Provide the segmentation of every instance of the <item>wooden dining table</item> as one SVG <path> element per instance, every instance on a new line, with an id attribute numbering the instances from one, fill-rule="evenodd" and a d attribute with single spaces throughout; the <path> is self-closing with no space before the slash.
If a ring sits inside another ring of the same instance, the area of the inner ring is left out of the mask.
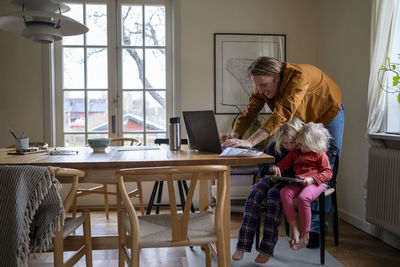
<path id="1" fill-rule="evenodd" d="M 63 150 L 77 151 L 77 153 L 72 152 L 67 155 L 52 155 L 48 152 L 34 153 L 23 155 L 9 155 L 10 149 L 0 149 L 0 165 L 31 165 L 50 166 L 81 169 L 87 172 L 87 176 L 80 179 L 80 183 L 117 184 L 115 173 L 118 169 L 141 167 L 178 166 L 201 165 L 247 166 L 264 163 L 274 163 L 274 157 L 264 154 L 253 157 L 222 157 L 217 154 L 192 150 L 186 146 L 182 146 L 181 150 L 175 151 L 170 151 L 169 146 L 141 147 L 137 147 L 128 149 L 125 147 L 111 147 L 107 148 L 105 153 L 93 153 L 92 149 L 88 147 L 66 148 L 57 148 L 58 151 Z M 118 249 L 118 236 L 92 236 L 93 249 L 97 250 L 110 249 Z M 224 231 L 225 240 L 230 240 L 230 198 L 225 198 Z M 76 249 L 74 237 L 65 239 L 64 250 L 69 250 Z M 226 242 L 227 260 L 226 262 L 230 263 L 230 242 Z M 230 196 L 230 178 L 228 174 L 227 189 L 227 195 Z M 60 180 L 61 183 L 68 183 L 69 181 Z"/>

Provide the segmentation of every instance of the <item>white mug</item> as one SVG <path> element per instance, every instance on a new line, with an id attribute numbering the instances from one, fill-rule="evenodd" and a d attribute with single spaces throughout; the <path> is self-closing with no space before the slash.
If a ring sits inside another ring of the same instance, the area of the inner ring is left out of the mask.
<path id="1" fill-rule="evenodd" d="M 29 137 L 20 137 L 15 139 L 15 143 L 16 151 L 18 152 L 23 151 L 29 148 Z"/>

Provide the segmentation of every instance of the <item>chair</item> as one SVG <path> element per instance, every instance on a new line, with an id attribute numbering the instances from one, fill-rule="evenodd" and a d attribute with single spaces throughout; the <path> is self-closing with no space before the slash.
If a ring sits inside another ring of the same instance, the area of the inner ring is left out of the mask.
<path id="1" fill-rule="evenodd" d="M 131 266 L 139 267 L 139 257 L 141 248 L 193 246 L 205 245 L 206 259 L 206 266 L 211 266 L 211 256 L 210 243 L 216 243 L 218 266 L 225 266 L 225 243 L 230 241 L 224 239 L 223 231 L 224 223 L 224 203 L 226 199 L 226 183 L 228 167 L 220 165 L 208 165 L 204 166 L 187 166 L 142 168 L 128 169 L 117 171 L 119 193 L 128 214 L 121 214 L 121 208 L 119 208 L 118 218 L 119 240 L 119 267 L 124 266 L 125 261 Z M 134 180 L 147 181 L 161 180 L 167 182 L 169 195 L 170 209 L 170 214 L 155 214 L 138 217 L 125 189 L 124 181 Z M 211 211 L 210 206 L 201 204 L 199 213 L 190 213 L 190 209 L 197 184 L 202 188 L 199 193 L 199 199 L 208 199 L 207 190 L 210 179 L 217 182 L 218 190 L 215 213 Z M 183 213 L 178 214 L 175 195 L 174 181 L 184 179 L 191 181 Z M 131 247 L 131 253 L 127 250 Z"/>
<path id="2" fill-rule="evenodd" d="M 146 212 L 147 215 L 151 213 L 153 206 L 156 207 L 156 214 L 159 214 L 160 207 L 165 206 L 169 206 L 169 204 L 165 204 L 161 203 L 162 196 L 163 190 L 163 181 L 155 181 L 150 198 Z M 180 206 L 183 210 L 183 208 L 185 204 L 185 193 L 187 196 L 188 192 L 188 188 L 186 180 L 179 180 L 177 181 L 178 185 L 181 204 L 177 205 Z M 164 144 L 169 144 L 169 139 L 167 138 L 158 138 L 154 140 L 154 143 L 159 145 Z M 181 139 L 181 144 L 188 144 L 188 139 Z M 154 203 L 154 200 L 157 193 L 158 190 L 157 201 L 157 203 Z M 193 212 L 195 212 L 194 208 L 192 205 L 191 210 Z"/>
<path id="3" fill-rule="evenodd" d="M 322 266 L 325 262 L 325 221 L 329 219 L 333 214 L 333 229 L 335 246 L 338 246 L 339 242 L 338 217 L 337 207 L 336 182 L 339 165 L 339 151 L 335 149 L 332 153 L 335 158 L 332 178 L 329 182 L 330 187 L 328 189 L 321 193 L 318 199 L 319 203 L 319 210 L 317 211 L 312 210 L 312 214 L 318 214 L 320 219 L 320 262 Z M 325 213 L 325 198 L 330 195 L 332 195 L 332 206 L 326 215 Z M 260 222 L 256 229 L 256 248 L 260 247 L 259 246 L 260 230 Z M 289 235 L 289 225 L 285 217 L 285 227 L 286 235 Z"/>
<path id="4" fill-rule="evenodd" d="M 135 138 L 111 138 L 110 145 L 113 146 L 126 146 L 124 145 L 133 146 L 137 146 L 141 145 L 141 141 Z"/>
<path id="5" fill-rule="evenodd" d="M 77 215 L 76 214 L 77 198 L 80 197 L 92 194 L 104 194 L 104 202 L 106 218 L 109 219 L 109 210 L 108 195 L 116 195 L 116 192 L 108 191 L 108 187 L 107 183 L 102 185 L 97 186 L 87 189 L 78 189 L 77 193 L 74 200 L 72 210 L 73 216 Z M 126 145 L 133 146 L 137 146 L 141 144 L 140 140 L 133 138 L 112 138 L 110 142 L 110 146 L 122 146 Z M 142 187 L 140 182 L 137 183 L 137 188 L 129 192 L 129 197 L 137 197 L 139 198 L 141 213 L 144 214 L 144 206 L 142 192 Z"/>
<path id="6" fill-rule="evenodd" d="M 54 262 L 54 266 L 58 267 L 65 266 L 72 266 L 78 262 L 81 257 L 86 256 L 86 266 L 92 266 L 92 245 L 91 240 L 90 217 L 89 211 L 84 211 L 82 215 L 78 217 L 68 218 L 70 217 L 65 218 L 64 226 L 60 227 L 59 231 L 56 230 L 53 244 Z M 63 180 L 72 180 L 71 188 L 63 204 L 66 212 L 68 211 L 74 199 L 78 186 L 79 178 L 86 176 L 85 172 L 80 170 L 56 168 L 52 167 L 48 169 L 55 174 L 56 178 Z M 83 225 L 83 232 L 84 234 L 81 246 L 75 254 L 64 263 L 64 259 L 63 255 L 64 249 L 63 242 L 64 244 L 64 239 L 68 238 L 68 235 L 75 231 L 80 225 Z"/>

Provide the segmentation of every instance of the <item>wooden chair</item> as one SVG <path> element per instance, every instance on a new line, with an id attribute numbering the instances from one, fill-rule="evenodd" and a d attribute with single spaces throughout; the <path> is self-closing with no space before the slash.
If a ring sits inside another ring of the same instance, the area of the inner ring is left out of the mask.
<path id="1" fill-rule="evenodd" d="M 82 215 L 78 217 L 68 218 L 70 217 L 65 218 L 64 226 L 60 227 L 59 231 L 56 230 L 53 244 L 54 262 L 54 266 L 59 267 L 74 266 L 84 255 L 86 260 L 86 266 L 92 266 L 92 245 L 91 240 L 90 217 L 89 211 L 84 211 Z M 56 178 L 65 181 L 67 180 L 72 182 L 71 188 L 66 198 L 63 203 L 65 211 L 68 211 L 73 201 L 78 188 L 79 178 L 86 176 L 85 172 L 80 170 L 56 168 L 49 168 L 50 172 L 55 173 Z M 69 234 L 75 231 L 80 225 L 83 225 L 83 231 L 84 235 L 82 240 L 82 244 L 75 254 L 64 263 L 64 258 L 63 256 L 64 248 L 63 244 L 65 239 L 67 239 Z"/>
<path id="2" fill-rule="evenodd" d="M 141 145 L 141 141 L 135 138 L 112 138 L 110 144 L 112 146 L 126 146 L 124 145 L 131 146 L 137 146 Z"/>
<path id="3" fill-rule="evenodd" d="M 225 243 L 230 241 L 224 239 L 223 231 L 224 223 L 224 203 L 227 196 L 226 192 L 227 166 L 209 165 L 205 166 L 187 166 L 142 168 L 128 169 L 117 171 L 118 185 L 118 190 L 127 212 L 121 215 L 121 207 L 118 213 L 119 245 L 119 267 L 125 266 L 125 260 L 129 266 L 139 267 L 139 257 L 141 248 L 191 246 L 205 245 L 206 266 L 211 267 L 211 256 L 210 243 L 216 243 L 218 266 L 226 266 L 225 257 Z M 142 216 L 137 216 L 124 185 L 124 181 L 141 181 L 152 182 L 156 180 L 166 181 L 168 186 L 170 209 L 170 214 L 157 214 Z M 218 190 L 215 214 L 207 204 L 203 205 L 201 200 L 200 211 L 196 213 L 190 213 L 190 209 L 197 184 L 200 184 L 199 196 L 202 201 L 208 198 L 207 188 L 210 180 L 217 182 Z M 174 182 L 183 179 L 190 181 L 189 190 L 183 212 L 178 214 L 176 202 Z M 131 254 L 127 249 L 131 247 Z"/>
<path id="4" fill-rule="evenodd" d="M 76 214 L 77 198 L 80 197 L 92 194 L 104 194 L 104 202 L 106 218 L 109 219 L 109 210 L 108 195 L 116 195 L 116 192 L 108 191 L 108 185 L 106 184 L 101 185 L 86 189 L 78 189 L 76 196 L 74 200 L 72 210 L 73 216 L 77 215 Z M 133 146 L 137 146 L 141 144 L 140 140 L 133 138 L 112 138 L 110 144 L 112 146 L 126 146 L 124 145 Z M 142 192 L 142 186 L 140 182 L 137 183 L 137 188 L 129 192 L 129 197 L 138 197 L 139 199 L 141 212 L 144 216 L 144 206 Z"/>
<path id="5" fill-rule="evenodd" d="M 335 246 L 338 246 L 339 242 L 338 217 L 337 204 L 336 185 L 337 175 L 339 167 L 339 151 L 335 149 L 332 153 L 335 158 L 332 178 L 329 182 L 330 187 L 320 194 L 318 199 L 319 203 L 319 211 L 312 210 L 312 214 L 319 214 L 320 224 L 320 234 L 319 232 L 320 240 L 320 262 L 322 266 L 325 262 L 325 221 L 332 217 L 333 219 L 333 229 Z M 332 195 L 332 206 L 326 215 L 325 211 L 325 198 L 330 195 Z M 260 222 L 256 229 L 256 248 L 258 249 L 259 245 L 260 231 Z M 290 236 L 289 235 L 289 225 L 285 218 L 285 227 L 286 235 Z"/>

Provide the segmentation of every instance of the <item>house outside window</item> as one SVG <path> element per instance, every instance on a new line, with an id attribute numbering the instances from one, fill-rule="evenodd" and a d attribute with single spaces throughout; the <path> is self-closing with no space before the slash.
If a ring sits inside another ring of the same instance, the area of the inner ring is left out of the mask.
<path id="1" fill-rule="evenodd" d="M 172 115 L 172 103 L 171 16 L 171 4 L 168 0 L 140 1 L 87 0 L 76 2 L 66 2 L 71 9 L 66 15 L 84 24 L 89 28 L 89 32 L 83 35 L 66 37 L 55 45 L 56 124 L 58 145 L 73 146 L 84 146 L 88 138 L 105 137 L 134 137 L 141 140 L 143 144 L 153 144 L 155 138 L 165 138 L 167 134 L 167 117 Z"/>

